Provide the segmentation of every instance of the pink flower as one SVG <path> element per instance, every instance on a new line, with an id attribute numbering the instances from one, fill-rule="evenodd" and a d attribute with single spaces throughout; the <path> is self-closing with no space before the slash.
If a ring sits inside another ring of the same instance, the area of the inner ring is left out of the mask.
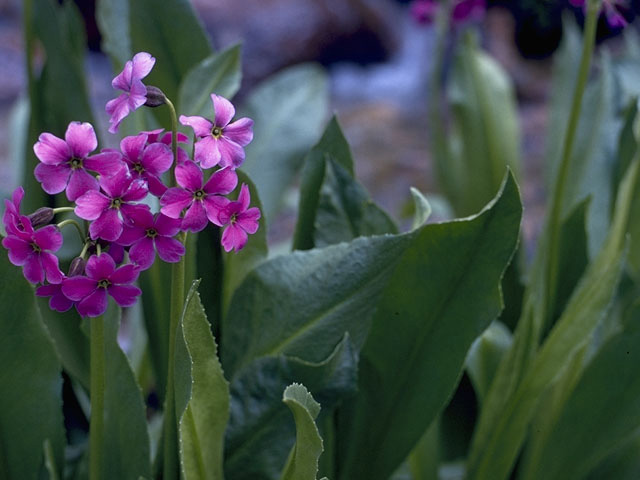
<path id="1" fill-rule="evenodd" d="M 167 132 L 162 135 L 163 129 L 157 129 L 152 131 L 140 132 L 148 135 L 147 144 L 162 143 L 170 147 L 172 143 L 172 132 Z M 177 136 L 177 160 L 176 164 L 180 164 L 189 160 L 189 157 L 187 153 L 179 144 L 188 142 L 188 137 L 184 134 L 178 131 Z"/>
<path id="2" fill-rule="evenodd" d="M 603 0 L 602 7 L 602 14 L 603 12 L 609 26 L 613 28 L 624 28 L 628 23 L 622 12 L 628 9 L 627 1 L 622 0 Z M 581 7 L 586 10 L 586 0 L 569 0 L 570 4 L 576 7 Z"/>
<path id="3" fill-rule="evenodd" d="M 90 123 L 71 122 L 68 126 L 63 140 L 49 133 L 42 133 L 33 147 L 35 154 L 41 163 L 36 166 L 34 173 L 36 178 L 42 185 L 43 190 L 50 194 L 57 194 L 66 189 L 66 196 L 70 201 L 74 201 L 88 191 L 98 189 L 98 182 L 87 170 L 95 171 L 103 175 L 109 174 L 122 163 L 119 154 L 115 152 L 105 152 L 89 157 L 89 153 L 97 148 L 97 140 L 95 132 Z"/>
<path id="4" fill-rule="evenodd" d="M 410 12 L 413 18 L 417 23 L 422 24 L 430 24 L 434 21 L 438 6 L 438 3 L 434 0 L 414 0 L 410 6 Z"/>
<path id="5" fill-rule="evenodd" d="M 161 212 L 165 215 L 172 218 L 180 218 L 181 213 L 186 207 L 187 210 L 182 222 L 182 229 L 197 232 L 202 230 L 206 227 L 208 220 L 217 225 L 221 226 L 218 216 L 222 208 L 226 206 L 229 200 L 223 196 L 234 190 L 237 184 L 237 176 L 234 170 L 229 168 L 224 168 L 213 173 L 207 183 L 203 185 L 203 171 L 194 163 L 190 161 L 176 167 L 175 172 L 177 182 L 182 188 L 175 187 L 167 190 L 160 200 Z"/>
<path id="6" fill-rule="evenodd" d="M 45 279 L 50 283 L 54 284 L 61 283 L 63 276 L 58 264 L 58 259 L 53 253 L 60 249 L 64 240 L 57 226 L 50 225 L 36 231 L 28 224 L 25 231 L 17 235 L 9 235 L 3 239 L 2 244 L 9 252 L 9 259 L 14 265 L 23 267 L 23 275 L 30 282 L 34 284 L 43 283 Z"/>
<path id="7" fill-rule="evenodd" d="M 53 310 L 60 312 L 67 312 L 75 303 L 74 301 L 65 296 L 62 290 L 62 284 L 68 276 L 64 276 L 61 283 L 57 284 L 50 284 L 39 286 L 36 290 L 36 296 L 45 297 L 50 297 L 49 302 L 49 307 Z M 80 257 L 76 257 L 71 263 L 68 275 L 70 277 L 79 275 L 83 275 L 86 263 L 84 259 Z"/>
<path id="8" fill-rule="evenodd" d="M 77 303 L 76 308 L 81 316 L 95 317 L 103 314 L 107 308 L 108 295 L 115 299 L 117 304 L 123 307 L 128 307 L 134 305 L 137 298 L 141 293 L 140 289 L 133 285 L 139 274 L 139 269 L 132 264 L 127 264 L 116 269 L 116 265 L 111 256 L 105 254 L 98 256 L 94 255 L 89 258 L 86 267 L 86 276 L 76 276 L 65 279 L 62 285 L 62 292 L 68 298 Z"/>
<path id="9" fill-rule="evenodd" d="M 250 201 L 250 195 L 249 190 L 246 184 L 242 184 L 240 192 L 237 201 L 229 202 L 225 208 L 223 208 L 219 215 L 220 222 L 224 225 L 228 225 L 225 229 L 222 236 L 221 242 L 226 252 L 233 250 L 239 251 L 244 247 L 248 238 L 248 234 L 254 234 L 257 230 L 259 225 L 258 222 L 261 216 L 260 210 L 256 207 L 248 208 Z"/>
<path id="10" fill-rule="evenodd" d="M 124 92 L 117 98 L 109 101 L 106 105 L 106 111 L 110 116 L 109 121 L 111 125 L 109 129 L 109 133 L 117 133 L 120 123 L 127 115 L 141 106 L 146 102 L 147 89 L 141 80 L 149 74 L 155 63 L 155 58 L 148 53 L 144 52 L 140 52 L 135 55 L 132 60 L 127 61 L 122 72 L 113 79 L 111 86 Z"/>
<path id="11" fill-rule="evenodd" d="M 100 177 L 100 186 L 102 191 L 89 191 L 76 200 L 75 212 L 80 218 L 93 221 L 89 228 L 90 237 L 94 240 L 100 238 L 109 242 L 117 240 L 123 230 L 123 221 L 120 216 L 120 213 L 125 220 L 137 211 L 150 209 L 147 205 L 131 203 L 144 199 L 147 194 L 147 188 L 144 182 L 131 176 L 126 168 L 121 168 L 112 176 Z"/>
<path id="12" fill-rule="evenodd" d="M 31 223 L 28 217 L 21 214 L 20 211 L 20 206 L 25 193 L 23 187 L 19 186 L 14 190 L 11 201 L 5 199 L 5 211 L 3 215 L 3 224 L 8 235 L 13 235 L 18 236 L 25 235 L 29 235 L 29 232 L 33 230 Z"/>
<path id="13" fill-rule="evenodd" d="M 197 138 L 195 146 L 195 161 L 200 162 L 202 168 L 209 168 L 217 165 L 235 168 L 241 165 L 245 157 L 244 146 L 248 145 L 253 138 L 253 120 L 244 117 L 232 123 L 229 123 L 235 114 L 235 109 L 229 100 L 215 94 L 211 94 L 215 115 L 213 122 L 200 116 L 180 116 L 181 123 L 192 127 Z"/>
<path id="14" fill-rule="evenodd" d="M 138 178 L 144 180 L 147 184 L 150 192 L 154 195 L 160 197 L 165 192 L 167 188 L 161 181 L 160 176 L 170 168 L 173 162 L 173 156 L 171 150 L 164 143 L 157 143 L 147 144 L 148 138 L 147 134 L 142 133 L 138 135 L 125 137 L 121 142 L 120 146 L 123 154 L 123 158 L 126 163 L 133 178 Z"/>
<path id="15" fill-rule="evenodd" d="M 451 19 L 454 24 L 462 23 L 470 20 L 476 21 L 481 19 L 486 9 L 486 0 L 459 0 L 454 3 L 451 13 Z M 435 0 L 415 0 L 411 3 L 410 10 L 411 14 L 416 21 L 421 24 L 429 24 L 433 22 L 440 4 Z"/>
<path id="16" fill-rule="evenodd" d="M 155 260 L 155 251 L 164 262 L 172 263 L 178 262 L 185 253 L 185 246 L 174 237 L 181 230 L 181 220 L 168 217 L 160 213 L 154 217 L 150 211 L 141 211 L 131 215 L 131 224 L 125 224 L 123 232 L 118 241 L 120 245 L 131 246 L 128 257 L 143 270 L 149 268 Z"/>

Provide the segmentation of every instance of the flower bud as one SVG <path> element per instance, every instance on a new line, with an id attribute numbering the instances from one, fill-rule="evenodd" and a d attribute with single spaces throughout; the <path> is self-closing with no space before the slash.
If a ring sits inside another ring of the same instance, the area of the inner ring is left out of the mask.
<path id="1" fill-rule="evenodd" d="M 77 257 L 72 260 L 69 268 L 68 277 L 78 276 L 79 275 L 83 275 L 85 270 L 86 261 L 81 257 Z"/>
<path id="2" fill-rule="evenodd" d="M 49 224 L 52 220 L 54 216 L 54 212 L 52 208 L 46 207 L 41 207 L 31 214 L 28 217 L 33 227 L 36 228 Z"/>
<path id="3" fill-rule="evenodd" d="M 158 88 L 154 86 L 146 86 L 147 93 L 146 94 L 146 101 L 144 105 L 148 107 L 156 107 L 166 104 L 165 100 L 166 98 L 163 92 Z"/>

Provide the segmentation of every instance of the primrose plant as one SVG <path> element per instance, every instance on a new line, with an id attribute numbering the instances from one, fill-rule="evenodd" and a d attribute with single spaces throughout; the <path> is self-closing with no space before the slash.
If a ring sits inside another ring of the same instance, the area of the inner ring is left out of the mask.
<path id="1" fill-rule="evenodd" d="M 172 311 L 180 312 L 184 303 L 184 265 L 187 232 L 200 232 L 210 223 L 222 229 L 221 243 L 226 252 L 239 251 L 247 243 L 248 235 L 257 232 L 261 211 L 251 206 L 250 189 L 243 183 L 235 200 L 228 197 L 239 186 L 235 168 L 242 166 L 245 156 L 244 149 L 253 139 L 253 121 L 247 117 L 233 121 L 236 109 L 227 98 L 212 94 L 213 118 L 209 120 L 198 116 L 180 116 L 179 122 L 194 129 L 195 141 L 192 158 L 184 149 L 189 137 L 177 131 L 177 118 L 172 102 L 156 87 L 144 85 L 142 81 L 152 70 L 156 60 L 149 53 L 141 52 L 125 63 L 124 70 L 113 79 L 112 86 L 123 92 L 105 105 L 110 123 L 109 132 L 116 134 L 124 118 L 140 107 L 168 106 L 172 116 L 172 132 L 157 129 L 122 138 L 119 150 L 106 148 L 97 153 L 98 143 L 94 128 L 90 123 L 73 121 L 69 124 L 63 138 L 44 132 L 32 148 L 40 162 L 34 173 L 46 194 L 64 193 L 71 205 L 57 208 L 42 207 L 29 216 L 20 212 L 25 190 L 19 186 L 6 204 L 3 222 L 6 232 L 2 245 L 7 249 L 11 263 L 22 268 L 24 277 L 37 286 L 36 295 L 49 298 L 49 308 L 61 312 L 75 308 L 82 317 L 91 317 L 91 392 L 92 410 L 100 412 L 103 394 L 100 383 L 92 380 L 103 377 L 104 354 L 99 347 L 103 335 L 102 318 L 107 309 L 109 296 L 121 307 L 132 307 L 142 292 L 135 283 L 140 273 L 153 265 L 157 258 L 174 265 L 172 276 Z M 63 244 L 62 229 L 68 226 L 77 229 L 82 246 L 65 275 L 56 256 Z M 90 470 L 92 478 L 98 478 L 101 461 L 103 415 L 92 415 L 90 434 Z M 54 222 L 57 215 L 70 212 L 77 217 Z M 165 408 L 171 410 L 172 392 L 167 391 Z M 150 204 L 160 205 L 158 211 L 152 211 Z M 165 421 L 170 422 L 172 417 L 166 414 Z"/>

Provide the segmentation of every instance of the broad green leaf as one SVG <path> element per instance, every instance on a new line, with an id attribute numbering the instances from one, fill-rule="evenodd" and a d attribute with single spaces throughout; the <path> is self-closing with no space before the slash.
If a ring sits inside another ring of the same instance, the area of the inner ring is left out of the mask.
<path id="1" fill-rule="evenodd" d="M 74 309 L 64 313 L 57 312 L 49 308 L 48 299 L 37 297 L 37 305 L 44 323 L 55 346 L 55 350 L 64 369 L 88 391 L 89 387 L 89 342 L 81 327 L 81 318 Z"/>
<path id="2" fill-rule="evenodd" d="M 485 332 L 475 340 L 468 352 L 465 364 L 468 373 L 479 401 L 481 403 L 487 393 L 498 368 L 499 363 L 505 353 L 510 347 L 512 340 L 511 331 L 501 323 L 497 321 L 491 324 Z"/>
<path id="3" fill-rule="evenodd" d="M 500 281 L 517 245 L 522 208 L 516 183 L 509 173 L 497 198 L 479 214 L 471 218 L 447 223 L 427 225 L 416 232 L 414 241 L 404 252 L 380 296 L 370 332 L 362 352 L 359 367 L 358 395 L 347 404 L 338 449 L 343 455 L 338 470 L 342 479 L 359 478 L 386 479 L 406 457 L 430 424 L 445 406 L 459 380 L 467 352 L 473 341 L 499 314 L 502 308 Z"/>
<path id="4" fill-rule="evenodd" d="M 422 226 L 426 223 L 430 216 L 432 212 L 432 208 L 427 198 L 415 187 L 410 188 L 411 193 L 414 203 L 414 218 L 412 224 L 412 229 L 416 229 Z"/>
<path id="5" fill-rule="evenodd" d="M 290 422 L 290 413 L 282 403 L 282 393 L 286 386 L 296 382 L 304 382 L 323 406 L 323 413 L 329 415 L 331 411 L 342 398 L 355 393 L 356 383 L 357 355 L 346 335 L 327 359 L 319 363 L 311 363 L 282 355 L 257 359 L 236 377 L 231 386 L 231 417 L 226 435 L 225 450 L 225 477 L 237 480 L 278 480 L 295 440 L 295 426 Z"/>
<path id="6" fill-rule="evenodd" d="M 145 80 L 145 84 L 157 86 L 175 103 L 177 99 L 179 85 L 186 74 L 200 62 L 212 53 L 208 38 L 189 0 L 165 0 L 160 4 L 153 0 L 129 0 L 129 15 L 132 52 L 146 51 L 157 59 L 152 71 Z"/>
<path id="7" fill-rule="evenodd" d="M 620 446 L 614 450 L 589 473 L 585 478 L 589 480 L 615 479 L 618 480 L 637 480 L 640 476 L 640 430 L 631 438 L 622 442 Z"/>
<path id="8" fill-rule="evenodd" d="M 25 176 L 27 149 L 27 144 L 29 132 L 29 127 L 30 107 L 28 99 L 23 96 L 17 99 L 11 108 L 8 118 L 7 138 L 11 139 L 7 148 L 7 157 L 6 171 L 5 175 L 10 172 L 10 176 L 5 184 L 8 190 L 2 189 L 0 191 L 0 197 L 5 198 L 10 198 L 12 192 L 8 189 L 19 183 Z M 0 207 L 0 211 L 4 212 L 4 204 Z M 4 226 L 0 226 L 0 231 L 4 231 Z"/>
<path id="9" fill-rule="evenodd" d="M 221 253 L 224 260 L 223 279 L 223 313 L 227 311 L 232 298 L 233 294 L 247 274 L 266 259 L 268 255 L 267 236 L 267 226 L 264 216 L 260 217 L 258 231 L 254 234 L 249 236 L 247 243 L 243 249 L 239 252 Z M 257 207 L 263 212 L 262 204 L 258 195 L 257 189 L 251 179 L 242 170 L 237 170 L 239 184 L 244 183 L 248 185 L 251 193 L 251 206 Z M 214 273 L 219 275 L 219 271 Z"/>
<path id="10" fill-rule="evenodd" d="M 270 77 L 255 88 L 250 95 L 239 116 L 248 116 L 254 120 L 254 139 L 246 148 L 246 159 L 243 168 L 255 182 L 264 207 L 263 215 L 270 221 L 280 205 L 285 190 L 291 183 L 301 166 L 303 158 L 320 135 L 327 115 L 328 105 L 328 90 L 326 73 L 318 66 L 310 64 L 302 64 L 284 70 Z"/>
<path id="11" fill-rule="evenodd" d="M 614 297 L 624 262 L 625 234 L 628 228 L 630 206 L 638 181 L 640 160 L 636 159 L 629 168 L 618 193 L 614 219 L 604 246 L 588 268 L 574 292 L 565 310 L 544 343 L 523 371 L 522 380 L 505 393 L 507 399 L 500 403 L 492 403 L 492 408 L 482 413 L 477 426 L 468 463 L 468 475 L 470 479 L 485 479 L 498 480 L 507 478 L 526 435 L 526 431 L 543 392 L 552 384 L 572 357 L 582 350 L 596 327 L 607 313 Z M 489 395 L 499 396 L 502 385 L 494 382 Z M 506 357 L 505 361 L 512 360 L 513 348 Z"/>
<path id="12" fill-rule="evenodd" d="M 640 342 L 640 328 L 636 324 L 609 340 L 591 360 L 567 401 L 561 414 L 544 443 L 541 453 L 529 466 L 523 479 L 560 478 L 569 480 L 582 478 L 624 440 L 635 435 L 640 425 L 640 351 L 637 347 Z"/>
<path id="13" fill-rule="evenodd" d="M 241 369 L 257 357 L 284 354 L 315 362 L 325 359 L 347 331 L 358 351 L 363 345 L 378 298 L 398 260 L 411 241 L 411 235 L 393 236 L 363 237 L 348 243 L 305 251 L 299 251 L 264 262 L 248 274 L 233 296 L 225 322 L 226 330 L 222 347 L 222 363 L 230 379 Z"/>
<path id="14" fill-rule="evenodd" d="M 155 261 L 151 268 L 141 273 L 139 281 L 142 292 L 141 300 L 144 312 L 145 327 L 148 337 L 148 345 L 151 362 L 155 376 L 156 387 L 155 389 L 161 404 L 164 400 L 167 374 L 170 315 L 170 303 L 171 265 L 160 261 Z"/>
<path id="15" fill-rule="evenodd" d="M 186 349 L 177 349 L 177 353 L 187 354 L 186 358 L 177 358 L 176 362 L 188 363 L 189 368 L 188 375 L 180 375 L 181 371 L 176 367 L 176 384 L 180 383 L 186 384 L 182 388 L 176 387 L 176 391 L 189 392 L 188 396 L 182 398 L 176 397 L 176 409 L 179 420 L 179 437 L 182 474 L 185 479 L 222 479 L 223 439 L 229 415 L 229 385 L 225 378 L 217 356 L 217 348 L 197 290 L 198 282 L 194 282 L 187 297 L 183 314 L 177 335 L 177 341 L 183 340 Z"/>
<path id="16" fill-rule="evenodd" d="M 213 118 L 214 112 L 210 95 L 214 93 L 230 99 L 235 95 L 240 87 L 241 77 L 241 45 L 236 45 L 218 53 L 211 54 L 191 69 L 181 82 L 178 94 L 178 109 L 181 114 L 202 116 L 206 118 Z"/>
<path id="17" fill-rule="evenodd" d="M 387 214 L 374 204 L 364 188 L 354 179 L 353 162 L 349 146 L 335 117 L 330 122 L 320 140 L 306 157 L 302 175 L 299 214 L 294 240 L 294 249 L 307 249 L 326 246 L 362 236 L 389 233 L 396 233 L 397 229 Z"/>
<path id="18" fill-rule="evenodd" d="M 56 465 L 60 468 L 63 464 L 65 441 L 62 411 L 62 386 L 61 369 L 53 345 L 41 320 L 35 303 L 33 290 L 22 276 L 20 268 L 14 266 L 8 261 L 6 253 L 2 252 L 0 256 L 0 366 L 0 460 L 0 478 L 13 479 L 36 480 L 40 470 L 45 464 L 43 445 L 48 439 Z"/>
<path id="19" fill-rule="evenodd" d="M 294 383 L 286 388 L 283 395 L 283 402 L 288 406 L 292 413 L 296 424 L 296 442 L 285 467 L 281 479 L 285 480 L 316 480 L 318 469 L 318 460 L 323 450 L 323 443 L 317 428 L 315 421 L 320 411 L 320 404 L 315 401 L 312 396 L 303 385 Z"/>
<path id="20" fill-rule="evenodd" d="M 440 431 L 439 427 L 440 423 L 437 418 L 431 424 L 427 430 L 420 439 L 410 454 L 408 461 L 412 477 L 412 480 L 438 480 L 439 456 L 439 443 Z"/>
<path id="21" fill-rule="evenodd" d="M 460 164 L 456 186 L 457 194 L 451 200 L 458 215 L 468 215 L 477 211 L 491 199 L 500 186 L 505 168 L 510 167 L 516 174 L 519 168 L 519 142 L 518 120 L 514 88 L 508 76 L 492 58 L 479 49 L 473 36 L 467 35 L 459 45 L 454 60 L 448 96 L 453 114 L 453 138 L 458 144 L 449 149 L 458 157 L 453 161 Z"/>
<path id="22" fill-rule="evenodd" d="M 104 317 L 105 345 L 105 414 L 104 461 L 104 478 L 112 478 L 136 480 L 140 477 L 151 478 L 150 451 L 150 441 L 147 427 L 145 406 L 141 391 L 127 357 L 120 347 L 117 339 L 121 313 L 119 308 L 112 302 Z"/>
<path id="23" fill-rule="evenodd" d="M 116 70 L 121 70 L 125 63 L 133 57 L 131 42 L 130 28 L 130 23 L 129 0 L 110 0 L 108 1 L 101 1 L 96 3 L 96 21 L 99 27 L 102 40 L 101 46 L 102 50 L 109 54 Z"/>

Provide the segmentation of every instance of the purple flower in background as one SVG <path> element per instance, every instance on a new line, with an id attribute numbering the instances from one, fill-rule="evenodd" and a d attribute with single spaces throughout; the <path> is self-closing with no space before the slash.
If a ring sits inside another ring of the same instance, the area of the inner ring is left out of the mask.
<path id="1" fill-rule="evenodd" d="M 43 190 L 50 194 L 57 194 L 66 189 L 66 196 L 70 201 L 74 201 L 88 191 L 98 189 L 98 182 L 87 170 L 95 171 L 103 175 L 110 174 L 122 164 L 120 154 L 112 151 L 102 153 L 89 157 L 89 153 L 97 148 L 97 138 L 93 127 L 90 123 L 71 122 L 66 131 L 64 140 L 49 133 L 42 133 L 33 147 L 35 154 L 41 163 L 36 166 L 34 173 L 36 178 L 42 185 Z"/>
<path id="2" fill-rule="evenodd" d="M 58 264 L 58 259 L 53 253 L 60 249 L 64 240 L 57 226 L 50 225 L 35 231 L 29 223 L 26 231 L 16 235 L 9 235 L 3 239 L 2 244 L 9 252 L 9 259 L 14 265 L 23 267 L 23 275 L 30 282 L 34 284 L 43 283 L 45 279 L 50 283 L 54 284 L 61 283 L 63 276 Z"/>
<path id="3" fill-rule="evenodd" d="M 20 206 L 25 193 L 23 187 L 19 186 L 14 190 L 11 201 L 5 199 L 5 211 L 3 215 L 3 224 L 8 235 L 20 236 L 24 234 L 29 235 L 33 230 L 31 223 L 28 217 L 21 214 L 20 211 Z"/>
<path id="4" fill-rule="evenodd" d="M 433 22 L 438 8 L 438 3 L 434 0 L 416 0 L 411 3 L 410 8 L 410 12 L 415 21 L 420 24 L 429 24 Z"/>
<path id="5" fill-rule="evenodd" d="M 159 177 L 171 167 L 173 160 L 173 156 L 171 151 L 168 146 L 162 143 L 153 143 L 147 145 L 148 136 L 143 133 L 136 136 L 130 136 L 126 137 L 121 141 L 120 146 L 123 154 L 123 158 L 126 163 L 133 178 L 139 178 L 146 181 L 150 192 L 154 195 L 160 197 L 167 189 Z"/>
<path id="6" fill-rule="evenodd" d="M 244 146 L 248 145 L 253 138 L 253 120 L 244 117 L 232 123 L 229 123 L 235 114 L 235 109 L 229 100 L 215 94 L 211 94 L 215 115 L 213 122 L 200 116 L 180 116 L 181 123 L 192 127 L 197 138 L 195 146 L 195 161 L 200 162 L 202 168 L 209 168 L 217 165 L 235 168 L 241 165 L 245 157 Z"/>
<path id="7" fill-rule="evenodd" d="M 259 225 L 258 222 L 261 216 L 260 210 L 256 207 L 249 208 L 250 198 L 249 190 L 246 184 L 242 184 L 240 192 L 237 201 L 230 201 L 221 211 L 219 215 L 219 219 L 222 224 L 227 226 L 223 233 L 221 242 L 226 252 L 230 252 L 233 248 L 237 251 L 241 250 L 247 242 L 248 234 L 254 234 L 257 230 Z"/>
<path id="8" fill-rule="evenodd" d="M 104 254 L 99 256 L 94 255 L 89 258 L 86 265 L 86 276 L 77 276 L 66 278 L 62 285 L 62 292 L 68 298 L 77 303 L 76 307 L 80 315 L 91 317 L 102 315 L 107 310 L 108 295 L 115 299 L 117 304 L 123 307 L 128 307 L 135 304 L 137 297 L 141 294 L 141 290 L 132 284 L 137 278 L 139 274 L 138 268 L 132 264 L 127 264 L 118 268 L 111 256 Z"/>
<path id="9" fill-rule="evenodd" d="M 624 28 L 628 23 L 626 19 L 623 15 L 623 11 L 628 10 L 628 5 L 626 1 L 622 0 L 603 0 L 602 6 L 602 10 L 609 26 L 613 28 Z M 576 7 L 581 7 L 586 10 L 587 3 L 586 0 L 569 0 L 570 4 Z"/>
<path id="10" fill-rule="evenodd" d="M 131 223 L 125 224 L 123 232 L 118 241 L 120 245 L 131 246 L 128 257 L 143 270 L 149 268 L 155 260 L 155 251 L 164 262 L 172 263 L 178 262 L 185 253 L 185 248 L 183 244 L 173 237 L 181 230 L 181 220 L 168 217 L 160 213 L 155 216 L 149 211 L 140 211 L 131 216 Z"/>
<path id="11" fill-rule="evenodd" d="M 451 12 L 451 19 L 454 24 L 458 24 L 468 21 L 476 21 L 482 18 L 486 9 L 486 0 L 457 0 L 453 5 Z M 411 14 L 415 21 L 421 24 L 431 24 L 435 19 L 439 7 L 439 3 L 435 0 L 415 0 L 411 3 L 410 10 Z"/>
<path id="12" fill-rule="evenodd" d="M 127 61 L 122 72 L 115 77 L 112 82 L 113 87 L 124 92 L 117 98 L 109 101 L 106 105 L 106 111 L 110 116 L 109 123 L 110 121 L 109 133 L 117 133 L 121 122 L 127 115 L 141 106 L 146 102 L 147 89 L 141 80 L 149 74 L 155 63 L 155 58 L 148 53 L 144 52 L 140 52 L 135 55 L 132 60 Z"/>
<path id="13" fill-rule="evenodd" d="M 175 187 L 167 190 L 160 200 L 161 212 L 165 215 L 172 218 L 179 218 L 183 209 L 188 208 L 182 222 L 182 229 L 197 232 L 202 230 L 206 227 L 208 220 L 221 227 L 218 216 L 221 209 L 230 201 L 224 196 L 234 190 L 237 184 L 237 176 L 234 170 L 229 168 L 224 168 L 213 173 L 207 183 L 203 185 L 203 171 L 194 163 L 189 161 L 176 167 L 175 172 L 177 182 L 182 188 Z"/>
<path id="14" fill-rule="evenodd" d="M 100 186 L 102 191 L 89 191 L 76 200 L 75 212 L 80 218 L 93 221 L 89 228 L 90 237 L 94 240 L 100 238 L 109 242 L 117 240 L 123 230 L 123 221 L 120 217 L 120 212 L 125 220 L 137 211 L 150 209 L 147 205 L 131 203 L 144 199 L 148 191 L 144 181 L 133 178 L 129 173 L 127 168 L 121 168 L 112 176 L 100 177 Z"/>

